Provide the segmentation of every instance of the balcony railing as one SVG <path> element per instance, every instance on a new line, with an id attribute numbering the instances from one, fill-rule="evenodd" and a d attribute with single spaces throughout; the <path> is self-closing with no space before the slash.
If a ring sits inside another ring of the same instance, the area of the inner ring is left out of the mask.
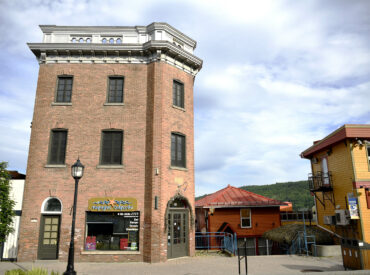
<path id="1" fill-rule="evenodd" d="M 330 171 L 325 173 L 320 171 L 321 172 L 311 173 L 310 173 L 308 177 L 309 187 L 310 191 L 314 192 L 315 191 L 331 191 L 333 190 L 332 185 L 332 176 Z"/>

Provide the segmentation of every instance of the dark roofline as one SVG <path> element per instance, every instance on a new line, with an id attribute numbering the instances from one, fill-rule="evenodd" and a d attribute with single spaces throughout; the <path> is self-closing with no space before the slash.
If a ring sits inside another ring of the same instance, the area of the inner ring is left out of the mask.
<path id="1" fill-rule="evenodd" d="M 19 171 L 8 171 L 8 172 L 11 177 L 11 179 L 26 179 L 26 175 L 18 172 Z"/>
<path id="2" fill-rule="evenodd" d="M 320 141 L 315 141 L 313 145 L 301 153 L 301 158 L 311 159 L 312 155 L 333 145 L 348 138 L 370 138 L 370 124 L 346 124 L 331 133 Z"/>

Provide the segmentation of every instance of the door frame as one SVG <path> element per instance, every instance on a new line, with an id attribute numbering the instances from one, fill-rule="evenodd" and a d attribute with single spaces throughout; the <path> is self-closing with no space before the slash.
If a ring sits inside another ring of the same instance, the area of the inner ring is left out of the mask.
<path id="1" fill-rule="evenodd" d="M 42 260 L 55 260 L 59 258 L 59 251 L 60 237 L 61 219 L 61 215 L 59 214 L 41 214 L 40 223 L 39 235 L 38 248 L 37 255 L 37 259 Z M 52 217 L 58 217 L 59 220 L 58 225 L 58 234 L 56 248 L 56 258 L 54 259 L 45 259 L 40 257 L 40 252 L 42 248 L 43 235 L 44 231 L 45 219 L 47 217 Z"/>
<path id="2" fill-rule="evenodd" d="M 189 256 L 189 243 L 190 245 L 189 238 L 189 209 L 187 208 L 170 208 L 168 212 L 167 213 L 167 218 L 166 216 L 167 222 L 167 259 L 177 258 L 180 257 Z M 173 246 L 173 242 L 174 238 L 173 239 L 174 232 L 173 230 L 174 228 L 172 220 L 174 214 L 180 214 L 182 220 L 182 214 L 185 214 L 185 241 L 184 248 L 185 246 L 185 251 L 184 255 L 179 256 L 175 257 L 174 258 L 172 250 Z M 171 245 L 169 247 L 168 242 L 168 236 L 170 236 L 170 240 Z M 171 219 L 171 224 L 168 220 L 168 215 L 170 215 Z"/>

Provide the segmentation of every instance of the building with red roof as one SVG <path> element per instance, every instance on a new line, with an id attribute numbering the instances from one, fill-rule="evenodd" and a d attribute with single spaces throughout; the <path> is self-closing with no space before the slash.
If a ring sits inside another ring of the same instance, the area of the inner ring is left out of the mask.
<path id="1" fill-rule="evenodd" d="M 247 243 L 249 247 L 249 255 L 258 255 L 267 254 L 268 241 L 262 238 L 264 232 L 281 225 L 280 214 L 280 206 L 288 205 L 281 201 L 269 198 L 238 188 L 228 185 L 227 187 L 196 201 L 196 231 L 201 232 L 226 232 L 236 234 L 238 239 L 247 238 Z"/>

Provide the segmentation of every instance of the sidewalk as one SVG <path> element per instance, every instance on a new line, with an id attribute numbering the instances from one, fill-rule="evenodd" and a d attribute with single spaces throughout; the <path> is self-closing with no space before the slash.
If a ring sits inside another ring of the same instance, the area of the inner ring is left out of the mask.
<path id="1" fill-rule="evenodd" d="M 238 275 L 238 261 L 237 257 L 208 256 L 198 256 L 196 257 L 187 257 L 170 260 L 165 263 L 154 263 L 156 264 L 140 263 L 75 263 L 75 269 L 78 275 L 118 275 L 122 274 L 133 275 L 163 275 L 167 274 L 180 275 Z M 361 274 L 370 274 L 370 271 L 344 271 L 341 257 L 314 257 L 277 255 L 275 256 L 252 256 L 248 257 L 248 274 L 252 275 L 256 274 L 265 275 L 275 274 L 279 275 L 298 274 L 344 274 L 348 275 Z M 61 274 L 66 270 L 66 262 L 50 261 L 37 261 L 35 262 L 24 262 L 18 263 L 0 262 L 0 274 L 4 274 L 6 270 L 19 268 L 26 269 L 32 269 L 33 266 L 46 268 L 50 271 L 52 270 L 57 271 Z M 245 275 L 244 259 L 241 263 L 241 274 Z"/>

